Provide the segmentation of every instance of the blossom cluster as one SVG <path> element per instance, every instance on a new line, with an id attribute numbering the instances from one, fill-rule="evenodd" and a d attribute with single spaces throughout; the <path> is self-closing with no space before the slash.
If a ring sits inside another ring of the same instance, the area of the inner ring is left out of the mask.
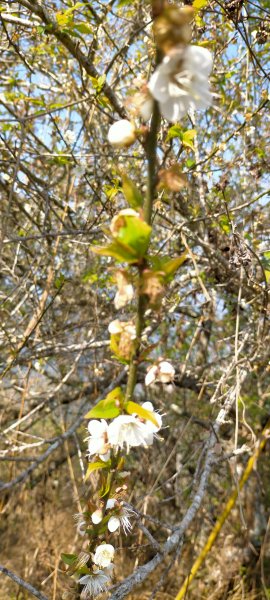
<path id="1" fill-rule="evenodd" d="M 87 600 L 105 591 L 111 580 L 115 550 L 110 537 L 122 529 L 125 534 L 129 534 L 134 511 L 124 501 L 127 486 L 123 482 L 126 476 L 123 470 L 124 453 L 129 454 L 131 448 L 147 448 L 152 445 L 162 426 L 162 417 L 154 408 L 151 402 L 144 402 L 141 406 L 132 401 L 133 381 L 125 395 L 120 388 L 115 388 L 86 415 L 89 420 L 87 441 L 89 462 L 86 478 L 94 471 L 100 471 L 100 486 L 95 499 L 87 502 L 85 512 L 76 516 L 78 535 L 90 539 L 87 550 L 77 555 L 65 555 L 76 580 L 82 586 L 81 599 Z M 176 5 L 165 3 L 163 12 L 154 20 L 154 37 L 162 59 L 135 99 L 138 113 L 144 121 L 150 120 L 156 102 L 162 117 L 174 123 L 191 111 L 209 106 L 211 102 L 208 79 L 212 68 L 212 58 L 210 52 L 201 46 L 190 45 L 193 8 L 186 6 L 180 8 Z M 123 179 L 123 192 L 130 206 L 114 216 L 106 233 L 110 239 L 107 246 L 92 248 L 94 252 L 128 263 L 133 269 L 119 269 L 114 273 L 117 290 L 114 302 L 116 310 L 120 310 L 133 300 L 135 293 L 145 299 L 145 308 L 160 310 L 166 285 L 185 259 L 185 256 L 154 261 L 148 253 L 152 227 L 143 217 L 143 198 L 133 182 L 124 174 Z M 114 356 L 122 363 L 135 366 L 136 371 L 141 348 L 142 334 L 145 325 L 144 318 L 139 326 L 131 320 L 114 319 L 109 325 L 110 348 Z M 125 119 L 112 124 L 108 134 L 109 143 L 118 147 L 128 147 L 136 140 L 138 132 L 134 123 Z M 175 370 L 170 362 L 161 357 L 149 366 L 145 376 L 145 387 L 158 383 L 167 384 L 174 381 Z"/>
<path id="2" fill-rule="evenodd" d="M 149 414 L 153 420 L 143 418 L 137 414 L 122 414 L 113 419 L 109 423 L 104 419 L 90 419 L 88 426 L 88 457 L 95 460 L 99 459 L 105 463 L 109 463 L 112 458 L 117 456 L 119 450 L 129 452 L 130 448 L 140 446 L 147 447 L 153 444 L 154 439 L 162 425 L 162 416 L 155 411 L 151 402 L 146 402 L 141 405 L 142 414 Z M 76 562 L 76 570 L 84 568 L 88 572 L 78 579 L 78 583 L 83 586 L 80 599 L 87 600 L 103 592 L 110 583 L 113 569 L 113 562 L 115 550 L 113 544 L 101 543 L 96 547 L 95 552 L 81 552 Z M 94 527 L 102 526 L 104 531 L 104 525 L 111 535 L 122 527 L 125 534 L 129 533 L 131 529 L 131 518 L 135 513 L 130 507 L 126 506 L 121 498 L 121 494 L 125 491 L 126 485 L 115 489 L 114 495 L 110 496 L 105 502 L 101 498 L 95 511 L 76 515 L 77 531 L 81 536 L 85 536 L 91 522 Z M 92 463 L 94 466 L 99 463 Z"/>
<path id="3" fill-rule="evenodd" d="M 90 420 L 88 427 L 90 435 L 88 445 L 88 456 L 98 455 L 101 460 L 105 461 L 109 460 L 111 451 L 126 448 L 128 454 L 131 447 L 143 446 L 147 447 L 153 444 L 154 437 L 161 427 L 162 421 L 161 415 L 153 410 L 153 406 L 151 402 L 145 402 L 141 407 L 152 413 L 157 424 L 156 426 L 151 420 L 143 420 L 136 415 L 121 415 L 117 417 L 108 425 L 107 420 Z"/>
<path id="4" fill-rule="evenodd" d="M 191 23 L 193 16 L 193 9 L 189 6 L 179 7 L 174 4 L 166 5 L 162 14 L 154 22 L 154 33 L 155 41 L 163 57 L 147 83 L 143 83 L 139 92 L 134 96 L 133 101 L 136 110 L 144 121 L 148 121 L 153 113 L 154 101 L 158 103 L 161 115 L 170 122 L 176 123 L 188 113 L 198 109 L 205 109 L 212 103 L 212 97 L 209 87 L 209 78 L 212 68 L 212 56 L 208 49 L 202 46 L 190 44 L 192 34 Z M 134 123 L 126 119 L 122 119 L 111 126 L 108 135 L 108 140 L 112 145 L 120 147 L 132 145 L 138 136 Z"/>

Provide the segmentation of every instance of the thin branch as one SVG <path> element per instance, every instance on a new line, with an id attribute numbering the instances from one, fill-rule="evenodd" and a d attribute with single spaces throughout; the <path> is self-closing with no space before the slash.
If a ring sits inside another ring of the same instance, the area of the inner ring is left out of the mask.
<path id="1" fill-rule="evenodd" d="M 34 596 L 40 600 L 50 600 L 30 584 L 25 581 L 20 577 L 5 567 L 1 565 L 0 566 L 0 572 L 12 579 L 17 584 L 25 589 L 29 592 Z"/>

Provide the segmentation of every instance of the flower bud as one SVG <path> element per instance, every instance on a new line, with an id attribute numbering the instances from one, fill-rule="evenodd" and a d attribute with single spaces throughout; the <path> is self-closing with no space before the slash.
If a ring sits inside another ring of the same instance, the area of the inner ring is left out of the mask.
<path id="1" fill-rule="evenodd" d="M 125 119 L 123 119 L 114 123 L 109 129 L 108 136 L 108 140 L 113 146 L 118 147 L 127 147 L 134 143 L 136 139 L 136 132 L 134 124 L 129 121 Z"/>

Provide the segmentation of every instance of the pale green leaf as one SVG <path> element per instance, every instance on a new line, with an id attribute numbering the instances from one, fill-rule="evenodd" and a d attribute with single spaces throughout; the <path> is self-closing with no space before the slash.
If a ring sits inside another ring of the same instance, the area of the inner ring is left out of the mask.
<path id="1" fill-rule="evenodd" d="M 92 472 L 101 469 L 109 468 L 111 464 L 111 462 L 110 460 L 105 462 L 103 461 L 99 461 L 91 463 L 88 464 L 87 471 L 85 477 L 85 481 L 88 479 Z"/>
<path id="2" fill-rule="evenodd" d="M 193 0 L 193 4 L 192 5 L 195 10 L 200 10 L 206 6 L 207 6 L 208 2 L 208 0 Z"/>
<path id="3" fill-rule="evenodd" d="M 195 129 L 192 129 L 188 130 L 183 133 L 182 140 L 183 145 L 192 149 L 193 150 L 194 150 L 194 146 L 193 142 L 194 138 L 196 135 L 196 131 Z"/>
<path id="4" fill-rule="evenodd" d="M 143 198 L 140 192 L 137 188 L 135 184 L 124 174 L 122 174 L 122 190 L 125 197 L 127 201 L 131 208 L 136 209 L 142 206 L 143 202 Z"/>
<path id="5" fill-rule="evenodd" d="M 136 414 L 142 418 L 146 420 L 150 420 L 154 425 L 158 427 L 159 426 L 152 412 L 144 408 L 140 405 L 132 401 L 130 401 L 125 404 L 125 409 L 128 414 Z"/>
<path id="6" fill-rule="evenodd" d="M 88 412 L 84 417 L 88 419 L 97 418 L 103 418 L 108 419 L 113 418 L 119 415 L 120 411 L 120 407 L 123 402 L 124 396 L 122 391 L 120 387 L 117 387 L 108 394 L 105 399 L 102 400 Z"/>

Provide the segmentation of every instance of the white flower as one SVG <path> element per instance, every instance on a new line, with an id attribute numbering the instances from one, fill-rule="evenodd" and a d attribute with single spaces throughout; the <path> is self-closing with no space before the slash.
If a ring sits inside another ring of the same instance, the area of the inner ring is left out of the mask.
<path id="1" fill-rule="evenodd" d="M 92 519 L 93 524 L 99 524 L 102 520 L 102 511 L 101 509 L 97 509 L 91 516 L 91 521 Z"/>
<path id="2" fill-rule="evenodd" d="M 120 415 L 113 420 L 110 424 L 108 428 L 108 436 L 109 442 L 112 446 L 123 449 L 123 448 L 126 443 L 127 451 L 128 453 L 130 447 L 136 447 L 141 445 L 146 446 L 147 442 L 145 441 L 146 433 L 144 425 L 141 421 L 134 416 L 124 415 Z"/>
<path id="3" fill-rule="evenodd" d="M 88 439 L 88 451 L 89 457 L 93 455 L 98 454 L 102 460 L 107 461 L 110 455 L 107 434 L 108 426 L 105 420 L 103 418 L 101 421 L 95 420 L 91 420 L 88 425 L 88 429 L 90 436 Z"/>
<path id="4" fill-rule="evenodd" d="M 115 275 L 118 290 L 115 296 L 114 301 L 114 305 L 117 310 L 123 307 L 130 301 L 131 301 L 134 295 L 134 290 L 132 285 L 129 281 L 124 271 L 118 270 Z"/>
<path id="5" fill-rule="evenodd" d="M 95 553 L 93 557 L 93 562 L 97 565 L 102 568 L 105 568 L 109 566 L 113 560 L 114 556 L 115 549 L 114 548 L 111 544 L 100 544 L 96 549 Z"/>
<path id="6" fill-rule="evenodd" d="M 130 518 L 132 514 L 135 514 L 133 510 L 132 510 L 121 505 L 117 513 L 117 516 L 115 515 L 110 518 L 108 522 L 108 528 L 111 533 L 112 533 L 118 529 L 122 526 L 125 534 L 127 535 L 131 530 L 131 527 Z"/>
<path id="7" fill-rule="evenodd" d="M 151 402 L 146 402 L 142 404 L 142 407 L 152 413 L 157 423 L 157 425 L 156 425 L 151 421 L 149 419 L 145 421 L 144 425 L 145 427 L 145 440 L 148 446 L 153 444 L 154 437 L 157 437 L 157 432 L 159 431 L 162 426 L 162 418 L 160 414 L 158 412 L 154 411 L 154 408 Z"/>
<path id="8" fill-rule="evenodd" d="M 115 532 L 122 525 L 124 532 L 127 536 L 131 529 L 130 517 L 135 514 L 133 510 L 129 508 L 123 506 L 122 503 L 118 503 L 116 499 L 108 499 L 106 506 L 106 510 L 116 507 L 116 514 L 111 517 L 108 522 L 108 528 L 110 532 Z"/>
<path id="9" fill-rule="evenodd" d="M 129 121 L 125 119 L 123 119 L 114 123 L 109 129 L 108 136 L 108 140 L 113 146 L 120 147 L 127 147 L 131 145 L 135 141 L 136 137 L 136 132 L 134 124 Z"/>
<path id="10" fill-rule="evenodd" d="M 145 385 L 148 386 L 157 381 L 164 383 L 169 383 L 173 381 L 175 374 L 175 370 L 173 366 L 167 361 L 162 361 L 157 365 L 153 365 L 149 370 L 145 378 Z"/>
<path id="11" fill-rule="evenodd" d="M 207 108 L 211 103 L 212 96 L 209 90 L 208 78 L 212 68 L 212 57 L 209 51 L 204 47 L 190 45 L 186 47 L 175 47 L 164 57 L 162 62 L 157 68 L 149 80 L 148 87 L 153 96 L 159 103 L 160 110 L 164 118 L 172 122 L 177 122 L 191 109 Z"/>
<path id="12" fill-rule="evenodd" d="M 76 135 L 76 133 L 75 132 L 71 130 L 67 130 L 64 135 L 64 137 L 65 141 L 69 144 L 71 144 L 75 141 Z"/>
<path id="13" fill-rule="evenodd" d="M 116 294 L 114 300 L 114 304 L 117 311 L 118 309 L 122 308 L 132 300 L 134 295 L 134 290 L 132 284 L 128 284 L 125 286 L 118 290 Z"/>
<path id="14" fill-rule="evenodd" d="M 114 507 L 117 502 L 116 498 L 109 498 L 106 503 L 106 510 L 110 510 L 110 509 L 114 508 Z"/>
<path id="15" fill-rule="evenodd" d="M 136 339 L 136 330 L 134 324 L 130 321 L 126 321 L 126 322 L 116 319 L 110 323 L 108 327 L 109 333 L 114 334 L 112 335 L 126 333 L 130 338 L 132 340 Z"/>
<path id="16" fill-rule="evenodd" d="M 146 84 L 144 84 L 139 92 L 135 93 L 132 98 L 132 102 L 136 111 L 136 112 L 140 114 L 144 121 L 148 121 L 150 118 L 153 111 L 153 97 L 150 93 L 148 88 Z"/>
<path id="17" fill-rule="evenodd" d="M 110 581 L 110 576 L 102 570 L 98 570 L 90 575 L 85 575 L 79 579 L 79 583 L 84 586 L 84 587 L 81 593 L 81 600 L 87 600 L 92 597 L 96 596 L 105 590 Z"/>
<path id="18" fill-rule="evenodd" d="M 120 526 L 120 519 L 117 517 L 113 516 L 109 518 L 108 525 L 108 530 L 112 533 L 116 531 Z"/>

